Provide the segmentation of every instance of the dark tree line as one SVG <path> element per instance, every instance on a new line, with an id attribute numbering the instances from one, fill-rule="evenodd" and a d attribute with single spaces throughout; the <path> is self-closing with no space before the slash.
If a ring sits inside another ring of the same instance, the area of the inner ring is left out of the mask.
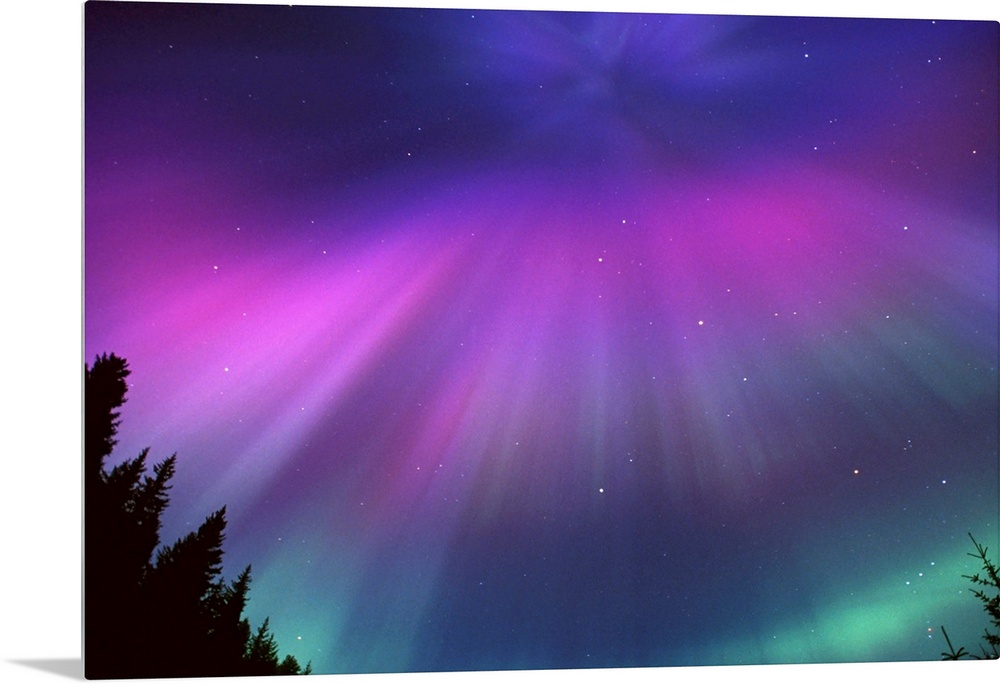
<path id="1" fill-rule="evenodd" d="M 105 354 L 96 358 L 92 367 L 85 367 L 84 428 L 84 673 L 90 679 L 296 674 L 309 674 L 310 666 L 303 668 L 291 654 L 282 658 L 266 619 L 255 632 L 243 614 L 251 578 L 250 565 L 228 584 L 221 576 L 226 521 L 224 507 L 208 516 L 199 528 L 168 546 L 161 546 L 161 516 L 169 502 L 170 481 L 176 468 L 176 454 L 147 469 L 148 450 L 108 470 L 105 463 L 116 444 L 121 408 L 126 401 L 128 366 L 125 359 Z"/>

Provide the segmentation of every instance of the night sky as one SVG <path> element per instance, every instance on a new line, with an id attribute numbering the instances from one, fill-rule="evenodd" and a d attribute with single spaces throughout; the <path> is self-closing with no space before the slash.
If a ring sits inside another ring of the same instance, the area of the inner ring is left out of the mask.
<path id="1" fill-rule="evenodd" d="M 84 355 L 116 352 L 133 368 L 116 457 L 179 455 L 163 537 L 170 542 L 227 505 L 226 578 L 254 566 L 248 613 L 255 626 L 267 616 L 280 646 L 318 673 L 938 660 L 943 623 L 954 641 L 975 649 L 987 619 L 961 575 L 976 570 L 967 533 L 998 549 L 998 23 L 990 22 L 88 2 L 85 7 Z"/>

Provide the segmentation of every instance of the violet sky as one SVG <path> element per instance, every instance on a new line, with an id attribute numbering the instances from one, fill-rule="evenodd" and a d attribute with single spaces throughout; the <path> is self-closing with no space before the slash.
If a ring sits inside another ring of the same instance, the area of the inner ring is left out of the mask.
<path id="1" fill-rule="evenodd" d="M 226 504 L 229 522 L 225 574 L 254 565 L 248 613 L 256 625 L 267 615 L 281 647 L 321 673 L 939 659 L 941 626 L 971 648 L 986 622 L 962 575 L 975 570 L 967 533 L 998 549 L 998 26 L 996 22 L 88 2 L 85 6 L 85 356 L 114 351 L 133 368 L 117 456 L 179 454 L 164 536 L 171 541 Z"/>

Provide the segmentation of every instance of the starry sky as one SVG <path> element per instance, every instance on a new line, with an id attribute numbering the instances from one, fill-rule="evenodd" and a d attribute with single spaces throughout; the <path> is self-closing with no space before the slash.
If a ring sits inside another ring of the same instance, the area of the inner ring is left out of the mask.
<path id="1" fill-rule="evenodd" d="M 84 7 L 84 356 L 115 352 L 133 368 L 116 458 L 150 447 L 153 461 L 178 453 L 178 469 L 162 535 L 171 541 L 227 505 L 226 577 L 254 566 L 248 614 L 255 625 L 267 616 L 281 648 L 322 673 L 347 673 L 937 660 L 945 645 L 939 627 L 971 648 L 987 622 L 961 574 L 975 572 L 968 532 L 996 550 L 998 539 L 998 24 L 990 21 L 911 20 L 88 2 Z"/>

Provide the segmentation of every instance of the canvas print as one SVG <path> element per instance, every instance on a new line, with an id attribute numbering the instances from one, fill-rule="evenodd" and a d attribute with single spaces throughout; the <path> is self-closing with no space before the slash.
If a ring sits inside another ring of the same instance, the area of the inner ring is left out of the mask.
<path id="1" fill-rule="evenodd" d="M 921 661 L 997 657 L 998 443 L 998 23 L 990 21 L 88 1 L 84 6 L 84 641 L 87 678 L 278 674 L 344 674 Z"/>

